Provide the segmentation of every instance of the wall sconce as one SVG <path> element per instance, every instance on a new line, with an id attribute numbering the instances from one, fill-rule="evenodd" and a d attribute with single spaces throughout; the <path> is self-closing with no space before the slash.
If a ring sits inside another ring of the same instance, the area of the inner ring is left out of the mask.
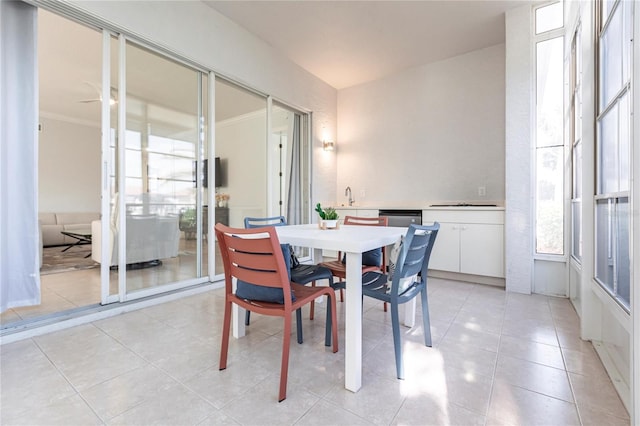
<path id="1" fill-rule="evenodd" d="M 326 151 L 334 151 L 334 142 L 330 140 L 323 140 L 323 150 Z"/>

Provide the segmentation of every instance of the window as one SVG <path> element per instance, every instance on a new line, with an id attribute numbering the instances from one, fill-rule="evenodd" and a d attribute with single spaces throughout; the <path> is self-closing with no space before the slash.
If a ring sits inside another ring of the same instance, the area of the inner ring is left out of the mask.
<path id="1" fill-rule="evenodd" d="M 536 135 L 535 139 L 536 161 L 535 171 L 536 199 L 535 206 L 536 234 L 536 253 L 547 255 L 564 255 L 564 137 L 563 114 L 563 66 L 562 3 L 556 3 L 536 9 L 536 32 L 547 31 L 536 36 Z"/>
<path id="2" fill-rule="evenodd" d="M 570 134 L 572 145 L 572 185 L 571 208 L 572 225 L 571 234 L 571 256 L 579 263 L 581 263 L 582 257 L 582 174 L 582 71 L 581 45 L 580 32 L 580 27 L 575 32 L 571 45 L 570 82 L 570 100 L 571 104 L 570 113 Z"/>
<path id="3" fill-rule="evenodd" d="M 553 4 L 536 9 L 535 17 L 536 29 L 536 34 L 539 34 L 553 30 L 558 29 L 563 27 L 563 5 L 560 1 Z"/>
<path id="4" fill-rule="evenodd" d="M 632 15 L 633 2 L 619 1 L 600 1 L 598 5 L 598 85 L 597 89 L 598 99 L 596 146 L 597 163 L 595 205 L 596 266 L 595 275 L 596 281 L 619 303 L 628 311 L 630 307 L 630 284 L 629 235 L 630 226 L 629 207 L 630 167 L 630 107 Z"/>

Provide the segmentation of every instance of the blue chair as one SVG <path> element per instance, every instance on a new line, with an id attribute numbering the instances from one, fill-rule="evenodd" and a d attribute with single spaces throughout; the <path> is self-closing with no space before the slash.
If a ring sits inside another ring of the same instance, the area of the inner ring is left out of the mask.
<path id="1" fill-rule="evenodd" d="M 389 275 L 372 272 L 367 272 L 362 276 L 363 288 L 363 295 L 377 299 L 390 304 L 397 374 L 398 379 L 404 379 L 404 374 L 398 305 L 411 301 L 419 292 L 422 300 L 422 311 L 425 345 L 432 347 L 427 294 L 427 279 L 428 263 L 440 225 L 436 222 L 432 225 L 410 225 L 409 229 L 403 242 L 391 280 L 391 288 L 388 284 Z"/>
<path id="2" fill-rule="evenodd" d="M 311 287 L 315 287 L 315 281 L 320 280 L 327 279 L 331 288 L 333 285 L 333 277 L 332 273 L 328 268 L 318 265 L 311 265 L 292 262 L 291 269 L 291 281 L 300 284 L 306 284 L 311 283 Z M 286 220 L 284 216 L 275 216 L 262 218 L 256 217 L 245 217 L 244 224 L 246 229 L 256 228 L 270 226 L 283 226 L 287 225 Z M 314 311 L 315 303 L 311 301 L 310 308 L 310 319 L 314 320 Z M 250 311 L 246 311 L 245 324 L 249 326 L 250 320 Z M 298 342 L 302 343 L 301 327 L 298 327 L 299 332 L 298 337 Z M 295 313 L 299 317 L 300 313 Z"/>

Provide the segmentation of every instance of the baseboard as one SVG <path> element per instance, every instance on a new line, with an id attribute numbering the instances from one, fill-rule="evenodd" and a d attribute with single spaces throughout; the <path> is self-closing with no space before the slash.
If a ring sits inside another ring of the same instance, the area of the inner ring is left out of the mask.
<path id="1" fill-rule="evenodd" d="M 597 341 L 591 341 L 602 363 L 626 409 L 629 414 L 631 411 L 631 400 L 630 398 L 631 392 L 629 387 L 624 380 L 612 359 L 605 343 Z"/>
<path id="2" fill-rule="evenodd" d="M 505 288 L 505 279 L 503 278 L 483 276 L 468 274 L 450 272 L 446 271 L 434 270 L 429 270 L 428 273 L 429 277 L 445 279 L 474 283 L 496 286 L 497 287 Z"/>

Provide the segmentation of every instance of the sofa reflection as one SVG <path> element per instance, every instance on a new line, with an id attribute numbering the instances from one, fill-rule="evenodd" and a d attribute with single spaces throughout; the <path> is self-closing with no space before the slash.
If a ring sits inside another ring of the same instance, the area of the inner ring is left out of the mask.
<path id="1" fill-rule="evenodd" d="M 160 264 L 159 260 L 178 256 L 180 233 L 177 215 L 126 215 L 126 224 L 127 239 L 126 244 L 126 264 L 131 265 L 153 262 Z M 92 259 L 97 262 L 102 262 L 102 231 L 101 220 L 92 221 Z M 111 223 L 110 227 L 109 240 L 110 266 L 116 266 L 118 262 L 118 249 L 117 238 L 119 231 L 117 224 Z"/>

